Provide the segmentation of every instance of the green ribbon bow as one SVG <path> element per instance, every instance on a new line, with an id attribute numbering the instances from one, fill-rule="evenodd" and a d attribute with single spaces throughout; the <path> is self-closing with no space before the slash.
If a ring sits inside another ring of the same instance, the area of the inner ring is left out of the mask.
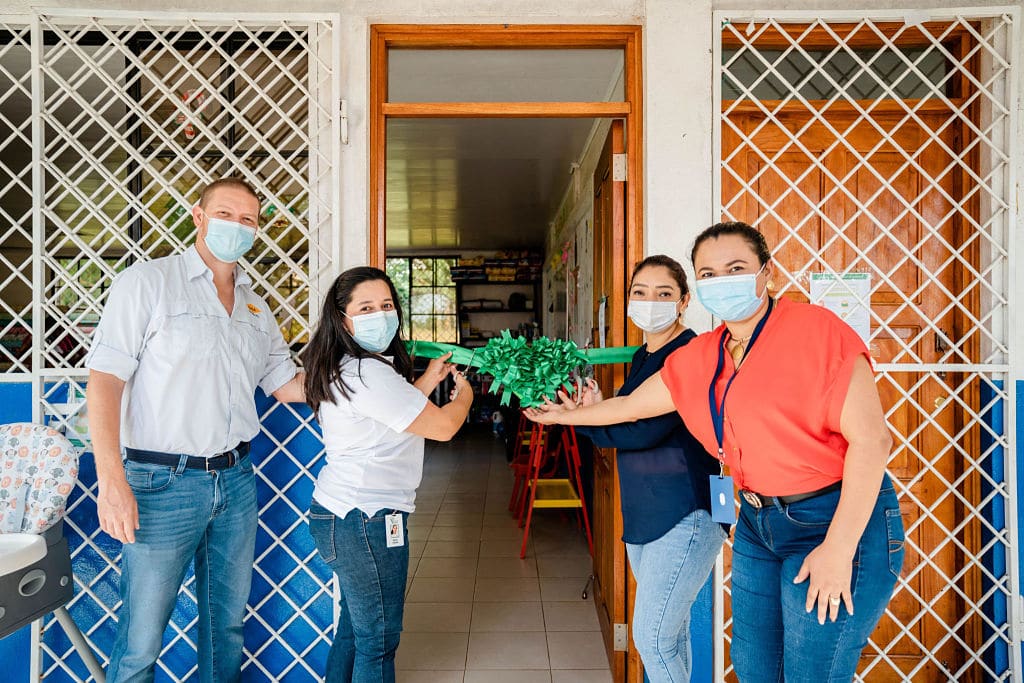
<path id="1" fill-rule="evenodd" d="M 491 375 L 494 379 L 490 393 L 502 392 L 500 404 L 508 406 L 513 394 L 519 397 L 522 407 L 535 407 L 543 404 L 545 397 L 554 397 L 559 389 L 572 390 L 569 379 L 573 371 L 586 364 L 626 363 L 631 360 L 638 347 L 619 347 L 582 350 L 572 341 L 540 337 L 529 344 L 524 337 L 513 337 L 509 330 L 504 330 L 500 336 L 490 339 L 485 347 L 472 350 L 451 344 L 416 341 L 407 342 L 410 354 L 431 359 L 452 352 L 449 362 L 477 368 L 478 372 Z"/>

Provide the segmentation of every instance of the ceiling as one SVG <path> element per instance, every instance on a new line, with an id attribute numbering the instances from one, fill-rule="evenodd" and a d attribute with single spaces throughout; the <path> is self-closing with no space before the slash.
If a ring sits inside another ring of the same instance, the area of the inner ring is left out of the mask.
<path id="1" fill-rule="evenodd" d="M 549 225 L 570 182 L 570 165 L 580 159 L 596 119 L 389 119 L 387 134 L 386 202 L 387 246 L 390 253 L 450 249 L 506 249 L 543 247 Z M 622 52 L 617 50 L 394 50 L 389 53 L 389 102 L 511 101 L 621 101 Z"/>

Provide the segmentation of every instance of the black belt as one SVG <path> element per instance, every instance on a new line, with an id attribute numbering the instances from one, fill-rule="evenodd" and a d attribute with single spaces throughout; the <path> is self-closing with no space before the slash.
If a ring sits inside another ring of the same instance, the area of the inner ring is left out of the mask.
<path id="1" fill-rule="evenodd" d="M 747 490 L 741 490 L 740 493 L 744 500 L 753 507 L 758 509 L 775 505 L 776 504 L 787 505 L 827 494 L 841 489 L 841 480 L 818 490 L 812 492 L 782 496 L 766 496 Z"/>
<path id="2" fill-rule="evenodd" d="M 233 449 L 209 457 L 191 456 L 186 456 L 186 469 L 196 469 L 206 471 L 213 471 L 226 469 L 232 467 L 248 454 L 250 446 L 249 442 L 241 442 Z M 127 459 L 136 462 L 173 467 L 177 467 L 181 458 L 181 454 L 176 454 L 130 448 L 125 448 Z"/>

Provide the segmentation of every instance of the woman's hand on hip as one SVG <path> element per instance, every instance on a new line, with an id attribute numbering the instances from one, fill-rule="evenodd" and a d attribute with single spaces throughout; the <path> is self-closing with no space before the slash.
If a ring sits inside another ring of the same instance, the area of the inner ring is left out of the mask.
<path id="1" fill-rule="evenodd" d="M 806 556 L 794 580 L 795 585 L 809 580 L 805 609 L 809 613 L 817 606 L 819 624 L 825 624 L 826 615 L 833 622 L 837 619 L 841 605 L 845 604 L 848 613 L 852 615 L 854 609 L 851 588 L 853 554 L 823 542 Z"/>

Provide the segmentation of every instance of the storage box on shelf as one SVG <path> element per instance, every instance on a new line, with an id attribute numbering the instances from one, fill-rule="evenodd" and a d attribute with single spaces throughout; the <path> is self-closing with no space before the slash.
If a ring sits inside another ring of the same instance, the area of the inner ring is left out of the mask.
<path id="1" fill-rule="evenodd" d="M 530 252 L 512 253 L 505 253 L 493 258 L 477 257 L 459 260 L 459 265 L 451 268 L 452 279 L 456 285 L 460 330 L 460 344 L 468 347 L 481 346 L 506 328 L 530 338 L 539 335 L 542 255 Z"/>

